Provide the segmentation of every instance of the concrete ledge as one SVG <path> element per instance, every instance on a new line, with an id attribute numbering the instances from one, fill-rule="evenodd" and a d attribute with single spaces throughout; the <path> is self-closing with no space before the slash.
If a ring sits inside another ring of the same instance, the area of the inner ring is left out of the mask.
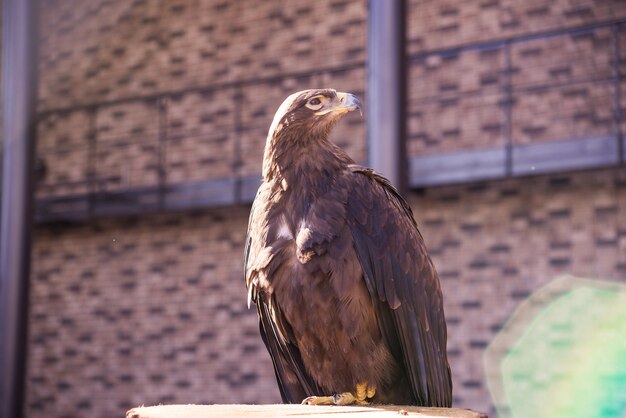
<path id="1" fill-rule="evenodd" d="M 427 418 L 487 418 L 486 414 L 478 413 L 467 409 L 451 408 L 431 408 L 411 406 L 384 405 L 368 406 L 312 406 L 276 404 L 274 405 L 165 405 L 133 408 L 126 413 L 126 418 L 198 418 L 221 417 L 242 417 L 265 418 L 295 416 L 301 416 L 333 418 L 354 418 L 355 414 L 369 418 L 408 416 Z"/>

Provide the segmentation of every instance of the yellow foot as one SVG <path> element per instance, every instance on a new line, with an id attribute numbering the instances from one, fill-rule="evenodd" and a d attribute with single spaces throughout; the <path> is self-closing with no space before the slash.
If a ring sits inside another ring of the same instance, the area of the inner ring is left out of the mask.
<path id="1" fill-rule="evenodd" d="M 356 386 L 355 394 L 348 392 L 332 395 L 334 396 L 312 396 L 308 397 L 302 401 L 302 405 L 338 405 L 342 406 L 355 404 L 360 405 L 368 405 L 369 403 L 368 399 L 373 398 L 376 392 L 376 388 L 365 383 L 361 383 Z"/>
<path id="2" fill-rule="evenodd" d="M 356 385 L 356 403 L 361 405 L 365 405 L 369 404 L 368 399 L 372 399 L 375 395 L 376 391 L 375 387 L 369 386 L 366 382 L 362 383 Z"/>

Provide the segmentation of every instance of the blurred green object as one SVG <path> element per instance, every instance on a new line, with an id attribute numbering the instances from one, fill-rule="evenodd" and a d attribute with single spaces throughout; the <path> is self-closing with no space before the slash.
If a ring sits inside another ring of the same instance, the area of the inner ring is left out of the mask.
<path id="1" fill-rule="evenodd" d="M 626 417 L 626 284 L 562 276 L 537 291 L 522 303 L 487 349 L 484 356 L 486 374 L 493 400 L 500 416 L 516 418 L 595 417 L 609 418 Z"/>

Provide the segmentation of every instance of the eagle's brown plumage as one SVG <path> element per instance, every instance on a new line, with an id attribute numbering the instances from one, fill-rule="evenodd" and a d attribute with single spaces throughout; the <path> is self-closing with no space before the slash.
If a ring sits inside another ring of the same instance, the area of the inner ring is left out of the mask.
<path id="1" fill-rule="evenodd" d="M 268 135 L 263 164 L 263 179 L 251 211 L 245 253 L 245 276 L 250 298 L 257 304 L 262 336 L 272 358 L 283 402 L 295 403 L 308 397 L 355 391 L 357 385 L 365 383 L 376 390 L 367 400 L 376 403 L 414 404 L 432 406 L 450 406 L 452 395 L 450 371 L 446 355 L 446 329 L 439 280 L 409 206 L 386 179 L 369 169 L 357 165 L 339 148 L 328 140 L 329 132 L 340 117 L 361 105 L 354 96 L 329 89 L 301 91 L 287 98 L 276 114 Z"/>

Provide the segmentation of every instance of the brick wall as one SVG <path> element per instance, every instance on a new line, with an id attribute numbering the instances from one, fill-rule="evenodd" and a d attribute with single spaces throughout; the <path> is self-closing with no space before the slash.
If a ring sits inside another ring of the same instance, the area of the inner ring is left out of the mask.
<path id="1" fill-rule="evenodd" d="M 37 230 L 35 238 L 31 305 L 27 416 L 70 416 L 121 417 L 128 408 L 141 404 L 182 403 L 276 402 L 280 400 L 270 361 L 259 335 L 255 309 L 247 310 L 241 262 L 249 208 L 232 208 L 199 213 L 133 218 L 67 227 L 42 227 Z"/>

